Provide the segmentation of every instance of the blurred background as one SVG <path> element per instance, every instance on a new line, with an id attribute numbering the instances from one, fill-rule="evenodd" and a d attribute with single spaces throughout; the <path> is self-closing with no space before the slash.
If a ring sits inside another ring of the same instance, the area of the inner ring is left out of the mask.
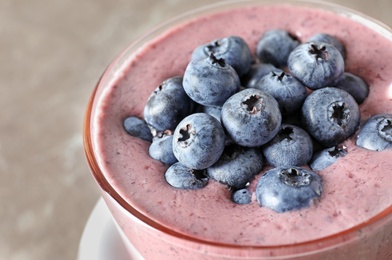
<path id="1" fill-rule="evenodd" d="M 91 93 L 101 74 L 110 61 L 137 36 L 175 15 L 202 5 L 219 1 L 203 0 L 78 0 L 0 0 L 0 205 L 0 259 L 76 259 L 80 240 L 86 222 L 100 195 L 87 166 L 83 151 L 82 136 L 82 125 L 85 107 Z M 335 0 L 333 1 L 360 11 L 392 26 L 392 0 Z"/>

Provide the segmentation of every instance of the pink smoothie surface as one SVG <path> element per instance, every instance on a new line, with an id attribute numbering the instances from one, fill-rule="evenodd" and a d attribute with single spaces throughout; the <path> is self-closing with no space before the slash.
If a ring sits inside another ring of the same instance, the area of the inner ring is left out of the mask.
<path id="1" fill-rule="evenodd" d="M 205 16 L 173 28 L 147 43 L 130 58 L 123 70 L 115 74 L 106 89 L 98 89 L 92 114 L 91 131 L 96 159 L 105 177 L 115 190 L 132 206 L 149 218 L 173 230 L 200 239 L 240 245 L 282 245 L 309 241 L 341 232 L 363 223 L 392 206 L 392 149 L 379 152 L 369 151 L 355 146 L 355 135 L 345 142 L 349 153 L 329 167 L 319 172 L 323 180 L 323 193 L 320 199 L 307 208 L 284 213 L 277 213 L 258 204 L 254 195 L 252 203 L 245 205 L 237 205 L 230 200 L 230 193 L 227 187 L 212 180 L 205 188 L 198 190 L 187 190 L 175 189 L 166 183 L 164 176 L 167 166 L 150 158 L 148 154 L 148 142 L 132 137 L 125 132 L 122 125 L 124 118 L 133 115 L 142 117 L 145 103 L 151 92 L 166 78 L 182 75 L 195 47 L 217 38 L 236 35 L 244 38 L 254 53 L 258 39 L 266 30 L 277 28 L 286 29 L 304 41 L 316 33 L 329 33 L 339 38 L 347 48 L 346 70 L 360 76 L 370 85 L 370 95 L 360 106 L 362 122 L 373 115 L 381 113 L 392 113 L 392 40 L 345 16 L 308 8 L 295 8 L 283 5 L 259 7 L 244 7 Z M 265 167 L 249 187 L 253 190 L 259 178 L 269 167 Z"/>

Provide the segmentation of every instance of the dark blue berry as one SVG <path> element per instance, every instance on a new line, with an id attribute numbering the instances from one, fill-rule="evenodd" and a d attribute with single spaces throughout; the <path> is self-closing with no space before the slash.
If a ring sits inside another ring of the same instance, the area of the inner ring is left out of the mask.
<path id="1" fill-rule="evenodd" d="M 254 88 L 257 83 L 261 79 L 266 75 L 272 71 L 277 69 L 276 67 L 271 64 L 265 63 L 258 63 L 253 65 L 247 75 L 242 79 L 243 85 L 247 88 Z"/>
<path id="2" fill-rule="evenodd" d="M 261 152 L 255 148 L 250 148 L 242 147 L 236 144 L 232 144 L 225 147 L 225 149 L 222 155 L 218 161 L 213 165 L 207 169 L 208 175 L 213 179 L 229 186 L 236 188 L 236 189 L 245 187 L 254 177 L 254 176 L 260 172 L 263 166 L 263 160 Z"/>
<path id="3" fill-rule="evenodd" d="M 183 119 L 176 128 L 173 134 L 173 152 L 179 162 L 191 169 L 206 169 L 215 163 L 219 158 L 223 152 L 225 144 L 225 134 L 219 121 L 210 115 L 203 113 L 195 113 Z"/>
<path id="4" fill-rule="evenodd" d="M 301 117 L 304 128 L 313 138 L 321 144 L 327 147 L 331 147 L 339 144 L 353 134 L 359 125 L 360 117 L 360 113 L 358 105 L 352 96 L 345 91 L 337 88 L 332 88 L 328 87 L 313 91 L 306 99 L 302 107 L 301 113 Z"/>
<path id="5" fill-rule="evenodd" d="M 251 193 L 248 189 L 244 188 L 242 189 L 233 191 L 231 198 L 233 199 L 231 200 L 237 204 L 247 204 L 251 203 L 251 198 L 252 194 Z"/>
<path id="6" fill-rule="evenodd" d="M 260 205 L 271 209 L 277 212 L 284 212 L 299 209 L 310 206 L 314 200 L 320 197 L 322 193 L 322 182 L 321 177 L 311 171 L 297 167 L 292 167 L 290 168 L 274 168 L 266 172 L 259 180 L 256 189 L 256 196 Z"/>
<path id="7" fill-rule="evenodd" d="M 344 60 L 346 57 L 346 52 L 344 44 L 336 37 L 332 35 L 325 33 L 320 33 L 314 35 L 307 40 L 310 42 L 322 42 L 330 44 L 334 46 L 341 54 Z"/>
<path id="8" fill-rule="evenodd" d="M 305 85 L 311 89 L 318 89 L 324 87 L 330 87 L 335 85 L 342 78 L 344 70 L 344 61 L 341 54 L 334 46 L 327 43 L 317 42 L 308 42 L 300 45 L 292 51 L 288 59 L 288 67 L 292 74 L 297 78 Z"/>
<path id="9" fill-rule="evenodd" d="M 152 142 L 149 148 L 149 154 L 152 158 L 160 161 L 164 163 L 169 165 L 173 164 L 178 161 L 177 160 L 175 156 L 174 157 L 172 142 L 173 144 L 173 137 L 171 134 L 163 133 L 154 137 Z"/>
<path id="10" fill-rule="evenodd" d="M 135 116 L 131 116 L 126 118 L 123 122 L 123 126 L 126 132 L 132 136 L 140 138 L 145 140 L 151 142 L 153 138 L 150 129 L 145 121 Z"/>
<path id="11" fill-rule="evenodd" d="M 230 96 L 238 91 L 240 86 L 240 81 L 238 75 L 232 67 L 221 58 L 217 58 L 212 54 L 205 58 L 192 60 L 188 65 L 185 71 L 183 83 L 184 89 L 185 91 L 191 99 L 200 104 L 207 106 L 222 106 L 223 104 Z"/>
<path id="12" fill-rule="evenodd" d="M 261 79 L 257 83 L 254 87 L 259 89 L 269 94 L 275 98 L 279 104 L 282 114 L 292 114 L 298 111 L 298 110 L 302 105 L 307 95 L 307 91 L 305 86 L 299 81 L 294 77 L 287 73 L 279 69 L 277 69 L 272 71 L 265 76 Z"/>
<path id="13" fill-rule="evenodd" d="M 359 105 L 360 104 L 366 99 L 369 93 L 369 88 L 367 84 L 363 79 L 358 76 L 348 72 L 343 73 L 343 77 L 334 87 L 342 89 L 348 92 L 349 94 L 353 96 L 353 97 Z"/>
<path id="14" fill-rule="evenodd" d="M 272 139 L 280 129 L 281 121 L 282 118 L 277 101 L 270 95 L 257 89 L 252 88 L 248 88 L 237 93 L 230 97 L 224 104 L 222 108 L 222 114 L 221 121 L 225 128 L 228 136 L 236 143 L 243 146 L 252 147 L 263 145 Z"/>
<path id="15" fill-rule="evenodd" d="M 261 62 L 266 63 L 270 63 L 275 66 L 281 68 L 286 66 L 289 55 L 300 43 L 297 37 L 291 34 L 287 31 L 280 29 L 273 29 L 265 33 L 257 43 L 256 52 L 258 58 Z"/>
<path id="16" fill-rule="evenodd" d="M 202 106 L 201 112 L 206 113 L 212 116 L 218 120 L 219 122 L 221 118 L 221 113 L 222 107 L 220 106 Z"/>
<path id="17" fill-rule="evenodd" d="M 392 114 L 379 114 L 369 118 L 361 129 L 357 137 L 356 141 L 356 145 L 369 150 L 377 151 L 381 151 L 388 148 L 392 148 Z"/>
<path id="18" fill-rule="evenodd" d="M 183 189 L 199 189 L 203 188 L 208 184 L 209 178 L 205 170 L 197 170 L 191 169 L 185 166 L 178 162 L 169 167 L 165 173 L 165 178 L 168 183 L 172 186 L 176 188 Z"/>
<path id="19" fill-rule="evenodd" d="M 263 152 L 265 157 L 269 164 L 275 167 L 283 167 L 300 166 L 304 165 L 308 163 L 312 157 L 313 151 L 313 145 L 312 140 L 308 133 L 299 127 L 292 125 L 281 124 L 283 125 L 277 135 L 269 142 L 263 146 Z"/>
<path id="20" fill-rule="evenodd" d="M 209 57 L 211 53 L 218 59 L 224 59 L 226 63 L 233 67 L 240 77 L 244 76 L 249 70 L 253 61 L 253 58 L 250 49 L 248 45 L 241 37 L 235 36 L 226 37 L 214 40 L 211 42 L 200 46 L 195 49 L 192 55 L 192 59 L 197 59 Z"/>
<path id="21" fill-rule="evenodd" d="M 336 162 L 340 157 L 343 157 L 348 154 L 347 147 L 343 145 L 338 145 L 336 146 L 324 149 L 314 154 L 313 158 L 309 164 L 310 168 L 314 171 L 319 171 L 324 169 Z"/>
<path id="22" fill-rule="evenodd" d="M 167 130 L 173 130 L 180 121 L 191 112 L 193 105 L 193 101 L 188 97 L 183 88 L 182 83 L 182 77 L 175 77 L 166 80 L 152 92 L 148 99 L 144 109 L 144 118 L 147 123 L 159 132 Z"/>

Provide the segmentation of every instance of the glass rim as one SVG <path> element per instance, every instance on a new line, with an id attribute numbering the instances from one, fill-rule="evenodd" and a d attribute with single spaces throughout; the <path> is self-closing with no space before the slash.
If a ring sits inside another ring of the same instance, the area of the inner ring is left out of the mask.
<path id="1" fill-rule="evenodd" d="M 337 4 L 323 1 L 313 0 L 228 0 L 206 5 L 178 15 L 155 27 L 138 37 L 113 60 L 103 73 L 93 91 L 88 102 L 83 123 L 83 141 L 85 154 L 88 164 L 93 176 L 102 190 L 117 202 L 122 208 L 142 222 L 155 230 L 162 232 L 173 237 L 193 243 L 202 244 L 206 246 L 221 248 L 225 248 L 226 250 L 244 248 L 257 251 L 272 250 L 280 249 L 283 256 L 286 249 L 291 255 L 293 248 L 298 249 L 296 254 L 307 253 L 315 250 L 306 250 L 313 247 L 311 245 L 323 243 L 323 247 L 317 250 L 325 250 L 326 248 L 341 244 L 355 238 L 357 232 L 365 228 L 370 228 L 387 222 L 392 220 L 392 205 L 385 209 L 381 212 L 364 222 L 340 232 L 319 238 L 298 243 L 291 244 L 259 246 L 251 245 L 241 245 L 204 240 L 187 235 L 173 230 L 153 220 L 140 212 L 127 202 L 111 185 L 105 177 L 100 168 L 94 153 L 93 145 L 90 128 L 93 106 L 99 86 L 104 85 L 112 78 L 110 74 L 117 69 L 121 71 L 117 66 L 126 65 L 126 60 L 131 58 L 132 53 L 136 53 L 139 47 L 163 33 L 170 28 L 170 26 L 177 25 L 189 21 L 198 16 L 207 14 L 210 12 L 219 12 L 217 8 L 225 8 L 222 11 L 238 6 L 261 5 L 274 5 L 285 4 L 289 5 L 302 6 L 330 11 L 346 16 L 363 25 L 370 27 L 388 39 L 392 42 L 392 28 L 384 23 L 353 9 Z"/>

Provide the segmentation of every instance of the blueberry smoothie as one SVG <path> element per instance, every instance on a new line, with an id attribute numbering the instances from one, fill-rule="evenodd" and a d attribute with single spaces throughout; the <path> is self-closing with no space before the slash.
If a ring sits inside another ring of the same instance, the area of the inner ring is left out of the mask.
<path id="1" fill-rule="evenodd" d="M 102 190 L 102 194 L 123 233 L 146 259 L 254 259 L 292 256 L 302 259 L 343 259 L 361 257 L 365 259 L 385 259 L 392 256 L 392 159 L 392 149 L 373 151 L 359 147 L 355 144 L 357 132 L 342 142 L 347 153 L 331 165 L 317 172 L 323 183 L 323 191 L 320 198 L 307 207 L 282 213 L 260 206 L 255 195 L 258 181 L 271 166 L 264 167 L 247 188 L 252 194 L 250 203 L 243 205 L 233 203 L 230 192 L 224 184 L 211 180 L 204 188 L 195 190 L 176 189 L 168 184 L 164 176 L 168 166 L 150 157 L 148 153 L 149 142 L 131 136 L 124 131 L 123 120 L 132 115 L 143 118 L 143 110 L 150 93 L 166 79 L 183 75 L 195 48 L 214 39 L 235 35 L 244 39 L 255 57 L 257 43 L 265 31 L 277 28 L 287 30 L 303 42 L 319 32 L 336 36 L 346 47 L 345 71 L 361 76 L 369 86 L 369 95 L 359 106 L 361 117 L 360 126 L 373 115 L 392 112 L 392 34 L 385 29 L 373 30 L 354 17 L 322 9 L 281 4 L 267 5 L 238 6 L 206 14 L 168 29 L 143 45 L 127 57 L 119 57 L 115 62 L 122 60 L 121 66 L 112 64 L 104 74 L 94 94 L 87 126 L 87 152 L 91 167 Z"/>

